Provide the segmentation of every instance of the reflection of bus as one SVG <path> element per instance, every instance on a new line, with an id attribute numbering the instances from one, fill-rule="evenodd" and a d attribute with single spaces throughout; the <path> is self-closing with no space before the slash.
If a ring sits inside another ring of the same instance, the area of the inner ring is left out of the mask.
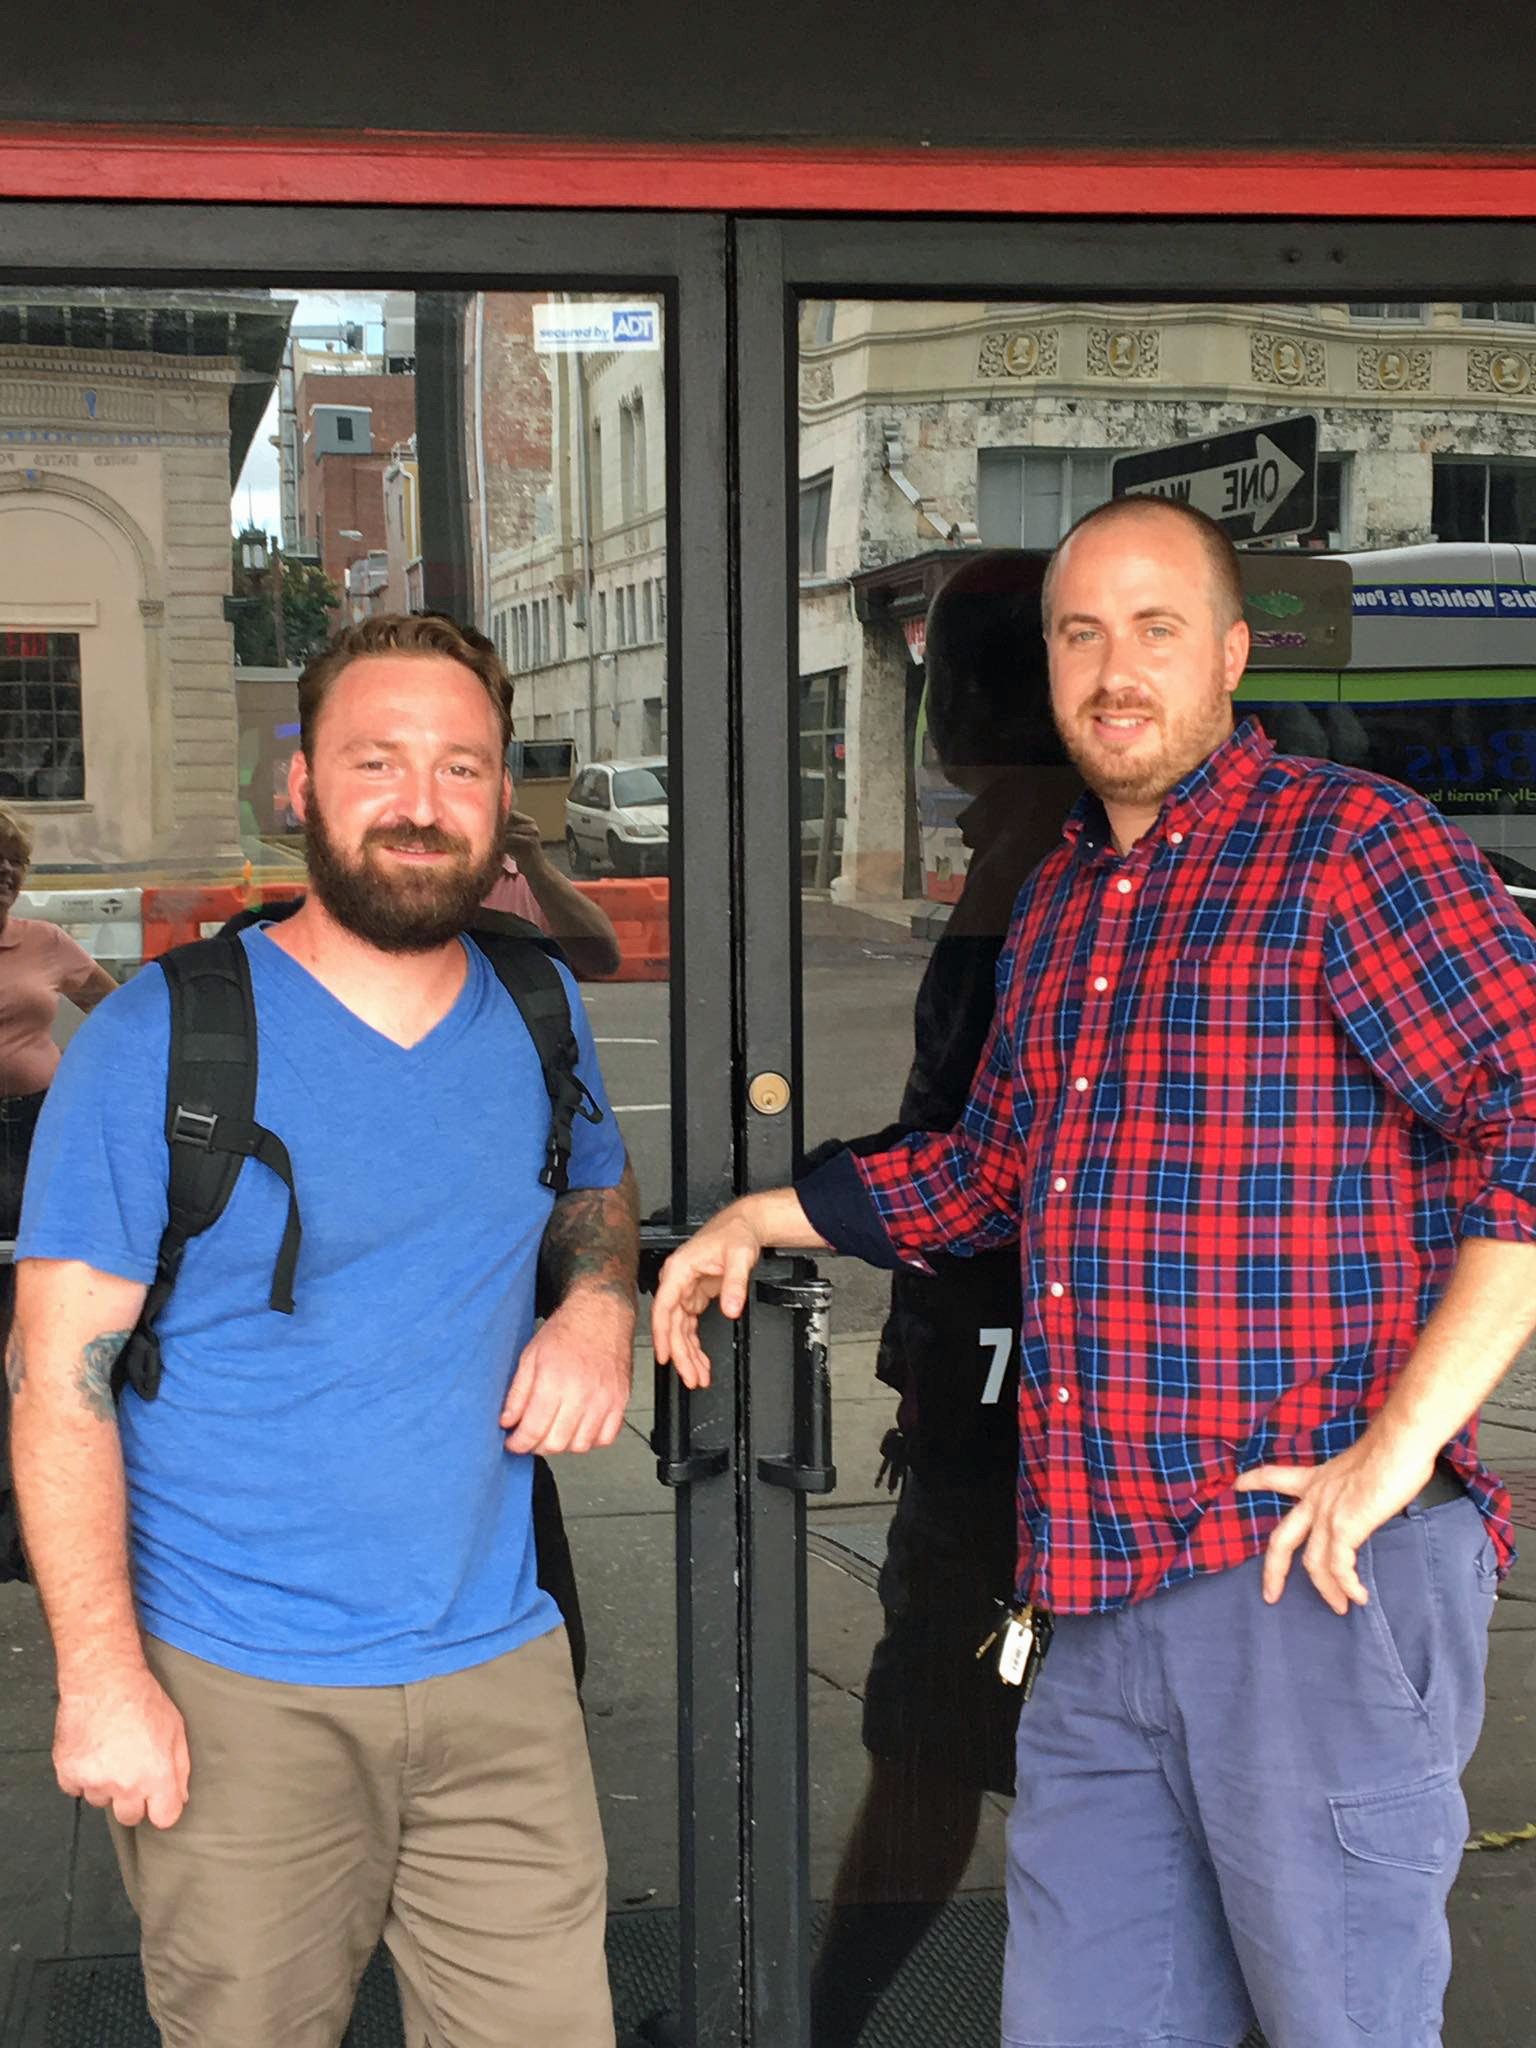
<path id="1" fill-rule="evenodd" d="M 1284 751 L 1319 755 L 1371 770 L 1416 789 L 1469 832 L 1508 882 L 1524 888 L 1536 883 L 1536 547 L 1457 543 L 1369 551 L 1330 558 L 1352 570 L 1350 647 L 1345 660 L 1280 670 L 1252 667 L 1239 691 L 1239 707 L 1252 708 Z M 1278 576 L 1305 577 L 1313 557 L 1257 556 Z"/>

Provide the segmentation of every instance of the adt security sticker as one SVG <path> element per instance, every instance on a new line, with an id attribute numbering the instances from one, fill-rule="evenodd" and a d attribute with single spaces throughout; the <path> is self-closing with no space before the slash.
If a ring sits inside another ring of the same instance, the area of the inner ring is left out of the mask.
<path id="1" fill-rule="evenodd" d="M 654 304 L 642 303 L 614 303 L 540 304 L 533 307 L 534 348 L 540 353 L 572 353 L 622 350 L 658 352 L 661 345 L 660 308 Z"/>

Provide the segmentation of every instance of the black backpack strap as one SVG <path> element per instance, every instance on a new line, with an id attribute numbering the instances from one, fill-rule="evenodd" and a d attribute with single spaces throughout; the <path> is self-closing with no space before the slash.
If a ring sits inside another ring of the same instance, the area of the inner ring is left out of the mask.
<path id="1" fill-rule="evenodd" d="M 154 1324 L 173 1291 L 188 1240 L 210 1228 L 224 1212 L 246 1158 L 254 1158 L 278 1175 L 288 1189 L 288 1210 L 269 1297 L 272 1310 L 293 1313 L 293 1284 L 302 1233 L 290 1158 L 282 1139 L 253 1120 L 258 1076 L 257 1026 L 246 951 L 238 938 L 221 935 L 173 949 L 156 962 L 165 975 L 171 999 L 165 1130 L 169 1153 L 168 1220 L 159 1245 L 156 1271 L 137 1324 L 114 1365 L 113 1393 L 130 1384 L 143 1399 L 154 1399 L 161 1379 L 161 1356 Z"/>
<path id="2" fill-rule="evenodd" d="M 541 1182 L 558 1196 L 567 1192 L 574 1120 L 578 1113 L 591 1123 L 602 1122 L 603 1114 L 577 1071 L 578 1052 L 565 985 L 537 928 L 517 918 L 482 914 L 467 933 L 487 959 L 519 1011 L 538 1055 L 550 1101 L 551 1118 Z"/>

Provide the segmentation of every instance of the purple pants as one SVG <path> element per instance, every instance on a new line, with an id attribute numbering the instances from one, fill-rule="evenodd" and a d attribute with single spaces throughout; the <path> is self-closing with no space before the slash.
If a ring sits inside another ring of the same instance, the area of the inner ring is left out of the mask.
<path id="1" fill-rule="evenodd" d="M 1235 2048 L 1257 2016 L 1271 2048 L 1436 2048 L 1451 1957 L 1445 1907 L 1466 1836 L 1467 1811 L 1458 1781 L 1480 1734 L 1488 1626 L 1495 1590 L 1493 1547 L 1470 1500 L 1397 1515 L 1361 1550 L 1359 1567 L 1371 1604 L 1337 1618 L 1295 1561 L 1281 1602 L 1264 1606 L 1257 1558 L 1108 1615 L 1062 1618 L 1018 1732 L 1018 1791 L 1008 1833 L 1009 1931 L 1001 2028 L 1005 2048 Z"/>

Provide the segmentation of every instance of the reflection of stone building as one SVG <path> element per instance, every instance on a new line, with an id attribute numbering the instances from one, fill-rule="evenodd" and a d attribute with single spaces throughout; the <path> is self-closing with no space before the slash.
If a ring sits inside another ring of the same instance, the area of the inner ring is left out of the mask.
<path id="1" fill-rule="evenodd" d="M 380 608 L 392 612 L 416 612 L 423 608 L 419 480 L 416 438 L 413 434 L 408 442 L 396 446 L 383 477 L 386 538 L 386 581 Z"/>
<path id="2" fill-rule="evenodd" d="M 808 302 L 802 310 L 800 370 L 801 677 L 840 680 L 846 709 L 847 818 L 843 846 L 845 884 L 860 894 L 895 895 L 916 886 L 910 830 L 910 667 L 922 657 L 902 633 L 902 606 L 850 600 L 850 578 L 972 543 L 1049 549 L 1076 517 L 1110 495 L 1110 462 L 1121 453 L 1200 438 L 1302 410 L 1320 417 L 1318 522 L 1301 545 L 1357 550 L 1431 540 L 1536 540 L 1536 305 L 1486 306 L 991 305 L 846 301 Z"/>
<path id="3" fill-rule="evenodd" d="M 480 588 L 489 587 L 488 624 L 514 675 L 516 729 L 525 740 L 573 736 L 584 759 L 654 753 L 664 745 L 666 586 L 664 359 L 659 347 L 588 354 L 540 354 L 533 341 L 533 296 L 488 295 L 466 320 L 466 412 L 481 422 L 487 490 L 483 501 L 474 493 L 475 459 L 471 453 L 472 532 Z M 484 381 L 476 391 L 476 364 L 483 362 Z"/>
<path id="4" fill-rule="evenodd" d="M 39 869 L 205 871 L 239 857 L 241 831 L 232 641 L 222 602 L 230 589 L 229 495 L 275 380 L 292 304 L 257 291 L 136 292 L 15 288 L 0 291 L 0 797 L 19 804 L 34 826 Z"/>

